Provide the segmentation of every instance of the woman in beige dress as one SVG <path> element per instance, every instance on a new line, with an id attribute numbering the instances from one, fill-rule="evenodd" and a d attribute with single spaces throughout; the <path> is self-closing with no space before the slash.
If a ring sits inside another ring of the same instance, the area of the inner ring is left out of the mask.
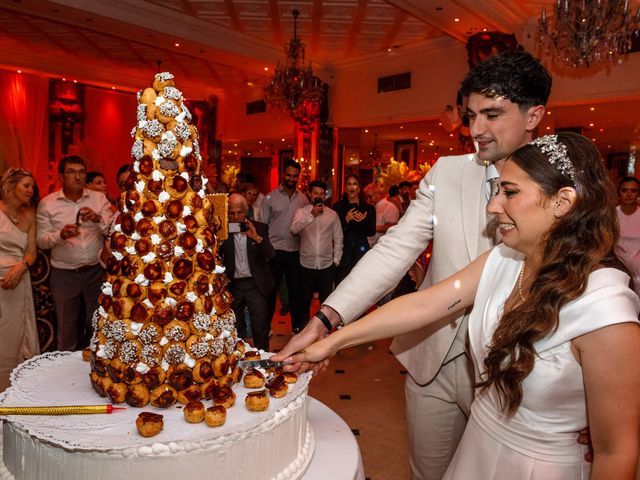
<path id="1" fill-rule="evenodd" d="M 29 267 L 36 260 L 36 240 L 35 209 L 38 197 L 35 181 L 31 173 L 23 169 L 10 168 L 2 177 L 0 184 L 0 392 L 5 390 L 10 384 L 10 373 L 19 363 L 39 353 L 39 347 Z"/>

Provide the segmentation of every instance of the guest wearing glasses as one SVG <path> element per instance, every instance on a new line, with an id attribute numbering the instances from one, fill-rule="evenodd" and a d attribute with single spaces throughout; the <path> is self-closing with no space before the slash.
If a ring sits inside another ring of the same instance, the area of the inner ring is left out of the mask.
<path id="1" fill-rule="evenodd" d="M 39 347 L 29 268 L 36 258 L 36 233 L 35 210 L 38 200 L 38 190 L 32 174 L 24 169 L 9 168 L 0 181 L 0 368 L 0 393 L 10 385 L 10 373 L 19 363 L 39 353 Z"/>
<path id="2" fill-rule="evenodd" d="M 58 167 L 62 188 L 44 198 L 38 207 L 37 214 L 37 246 L 43 249 L 50 249 L 52 270 L 50 280 L 50 286 L 56 310 L 58 339 L 57 348 L 61 351 L 71 351 L 88 346 L 91 333 L 91 318 L 97 306 L 102 280 L 103 270 L 99 263 L 99 254 L 108 231 L 112 215 L 110 204 L 105 195 L 85 188 L 87 170 L 85 161 L 77 156 L 68 156 L 61 160 Z"/>

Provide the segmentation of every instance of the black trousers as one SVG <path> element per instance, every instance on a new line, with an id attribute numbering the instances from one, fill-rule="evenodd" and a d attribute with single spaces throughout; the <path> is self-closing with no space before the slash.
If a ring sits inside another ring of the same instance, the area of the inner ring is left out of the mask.
<path id="1" fill-rule="evenodd" d="M 308 320 L 310 317 L 310 308 L 313 294 L 316 290 L 319 294 L 319 298 L 321 305 L 333 290 L 333 287 L 336 267 L 332 264 L 331 266 L 325 269 L 309 269 L 301 266 L 302 274 L 302 286 L 305 316 Z"/>
<path id="2" fill-rule="evenodd" d="M 245 321 L 245 305 L 249 311 L 253 341 L 256 348 L 269 351 L 269 341 L 270 319 L 268 315 L 268 300 L 257 287 L 256 283 L 253 278 L 244 278 L 240 279 L 232 279 L 229 290 L 233 297 L 233 301 L 232 308 L 236 317 L 236 329 L 241 333 L 245 331 L 244 323 Z"/>
<path id="3" fill-rule="evenodd" d="M 303 328 L 309 317 L 304 314 L 301 284 L 301 271 L 299 261 L 299 252 L 289 252 L 281 250 L 276 250 L 276 254 L 274 258 L 269 261 L 273 279 L 276 287 L 269 297 L 269 319 L 272 319 L 275 311 L 275 307 L 278 288 L 284 275 L 286 281 L 289 299 L 289 304 L 292 322 L 292 328 L 297 331 Z"/>
<path id="4" fill-rule="evenodd" d="M 99 264 L 79 271 L 60 269 L 53 267 L 51 271 L 50 282 L 50 287 L 56 311 L 57 327 L 57 349 L 61 351 L 73 351 L 82 349 L 88 346 L 92 335 L 91 320 L 94 312 L 98 306 L 98 297 L 100 293 L 104 271 Z"/>

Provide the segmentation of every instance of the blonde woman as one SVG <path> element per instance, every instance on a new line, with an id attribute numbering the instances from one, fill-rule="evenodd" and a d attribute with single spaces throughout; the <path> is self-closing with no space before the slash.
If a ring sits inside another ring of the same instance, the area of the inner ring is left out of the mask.
<path id="1" fill-rule="evenodd" d="M 0 391 L 4 391 L 10 384 L 10 372 L 22 361 L 39 353 L 38 339 L 29 267 L 36 259 L 36 233 L 35 210 L 38 199 L 38 191 L 33 175 L 24 169 L 10 168 L 2 177 L 0 184 L 0 340 Z"/>

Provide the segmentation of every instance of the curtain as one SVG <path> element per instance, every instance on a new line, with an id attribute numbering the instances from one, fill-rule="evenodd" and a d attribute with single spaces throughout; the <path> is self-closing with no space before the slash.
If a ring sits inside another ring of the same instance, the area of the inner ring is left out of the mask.
<path id="1" fill-rule="evenodd" d="M 0 117 L 0 174 L 5 172 L 8 167 L 15 167 L 24 168 L 32 172 L 42 193 L 47 193 L 48 170 L 48 78 L 22 73 L 0 70 L 0 101 L 4 107 Z"/>
<path id="2" fill-rule="evenodd" d="M 109 197 L 114 198 L 120 194 L 116 183 L 115 176 L 119 167 L 126 163 L 131 163 L 131 147 L 133 143 L 130 132 L 137 122 L 136 118 L 137 100 L 135 94 L 119 92 L 107 89 L 96 88 L 87 86 L 85 93 L 85 112 L 86 112 L 83 147 L 85 159 L 88 163 L 90 170 L 96 170 L 103 173 L 108 186 Z"/>

